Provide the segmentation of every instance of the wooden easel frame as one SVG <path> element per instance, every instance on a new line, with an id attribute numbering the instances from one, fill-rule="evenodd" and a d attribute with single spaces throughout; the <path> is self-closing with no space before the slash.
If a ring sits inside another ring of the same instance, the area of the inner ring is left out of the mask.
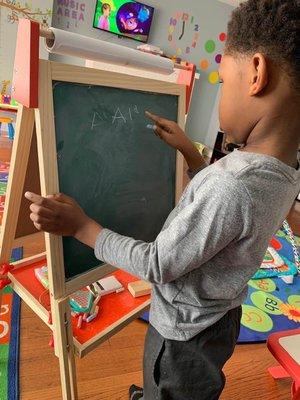
<path id="1" fill-rule="evenodd" d="M 129 76 L 121 74 L 39 60 L 38 108 L 19 107 L 16 126 L 16 138 L 14 142 L 0 244 L 1 248 L 0 261 L 5 262 L 9 259 L 15 236 L 28 161 L 30 154 L 32 136 L 35 126 L 37 138 L 37 144 L 41 189 L 42 196 L 59 192 L 59 185 L 56 152 L 52 81 L 58 81 L 73 82 L 94 85 L 169 94 L 178 96 L 178 123 L 183 129 L 185 118 L 185 87 L 176 84 Z M 135 318 L 138 312 L 142 312 L 145 307 L 137 310 L 107 332 L 97 336 L 80 348 L 73 337 L 71 322 L 71 315 L 68 296 L 75 291 L 99 279 L 112 270 L 112 266 L 103 266 L 91 270 L 66 282 L 64 267 L 62 238 L 45 233 L 46 255 L 48 268 L 53 325 L 47 324 L 45 311 L 38 303 L 19 283 L 12 274 L 9 275 L 13 282 L 13 288 L 52 330 L 54 334 L 55 352 L 59 358 L 63 400 L 78 400 L 74 354 L 75 350 L 82 357 Z M 176 191 L 175 202 L 179 200 L 183 187 L 183 159 L 179 152 L 177 156 Z M 20 268 L 25 265 L 25 261 L 15 264 Z M 29 261 L 33 262 L 39 259 L 38 255 Z"/>
<path id="2" fill-rule="evenodd" d="M 61 81 L 118 88 L 144 91 L 175 95 L 179 97 L 178 116 L 179 124 L 184 128 L 185 90 L 180 85 L 148 80 L 116 73 L 110 73 L 83 67 L 78 67 L 40 60 L 39 77 L 39 108 L 35 110 L 35 115 L 41 184 L 41 192 L 43 196 L 59 192 L 54 119 L 52 81 Z M 93 269 L 70 280 L 66 281 L 64 268 L 62 238 L 46 234 L 46 247 L 47 255 L 51 255 L 48 261 L 50 273 L 50 289 L 53 294 L 54 298 L 62 298 L 99 279 L 112 270 L 110 266 Z M 183 186 L 183 159 L 179 152 L 177 154 L 175 203 L 179 200 Z"/>

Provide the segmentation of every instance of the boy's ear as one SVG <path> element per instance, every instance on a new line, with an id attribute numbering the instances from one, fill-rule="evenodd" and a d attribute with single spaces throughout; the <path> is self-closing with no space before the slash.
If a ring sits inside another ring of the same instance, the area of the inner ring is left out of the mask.
<path id="1" fill-rule="evenodd" d="M 250 80 L 249 95 L 252 96 L 259 95 L 264 89 L 268 83 L 268 73 L 267 62 L 265 56 L 261 53 L 257 53 L 252 56 L 251 60 L 250 71 Z"/>

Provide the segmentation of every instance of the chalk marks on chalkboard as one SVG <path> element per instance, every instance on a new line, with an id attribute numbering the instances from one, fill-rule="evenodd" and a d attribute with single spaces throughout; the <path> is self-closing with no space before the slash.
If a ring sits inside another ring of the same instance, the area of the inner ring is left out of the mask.
<path id="1" fill-rule="evenodd" d="M 61 84 L 61 82 L 56 81 L 58 82 L 53 82 L 52 84 L 52 88 L 54 92 L 54 89 L 57 89 L 55 88 Z"/>
<path id="2" fill-rule="evenodd" d="M 136 114 L 140 114 L 139 109 L 138 111 L 138 106 L 136 105 L 135 104 L 132 111 L 130 107 L 128 110 L 130 118 L 130 120 L 133 120 L 132 116 L 132 112 Z"/>
<path id="3" fill-rule="evenodd" d="M 133 105 L 131 106 L 121 107 L 117 107 L 111 111 L 108 116 L 108 112 L 103 111 L 94 111 L 93 113 L 92 120 L 90 126 L 92 131 L 98 126 L 100 126 L 102 122 L 111 122 L 112 126 L 118 122 L 122 122 L 126 124 L 128 121 L 133 121 L 135 116 L 139 115 L 140 113 L 139 109 L 137 105 Z"/>
<path id="4" fill-rule="evenodd" d="M 59 152 L 63 149 L 64 145 L 64 140 L 62 140 L 58 143 L 57 148 L 57 152 Z"/>
<path id="5" fill-rule="evenodd" d="M 116 111 L 113 117 L 112 118 L 112 124 L 114 124 L 116 120 L 120 120 L 121 119 L 125 124 L 127 121 L 121 111 L 119 107 L 116 110 Z"/>
<path id="6" fill-rule="evenodd" d="M 64 140 L 61 140 L 57 145 L 57 159 L 59 160 L 61 157 L 61 153 L 63 149 L 64 145 Z"/>

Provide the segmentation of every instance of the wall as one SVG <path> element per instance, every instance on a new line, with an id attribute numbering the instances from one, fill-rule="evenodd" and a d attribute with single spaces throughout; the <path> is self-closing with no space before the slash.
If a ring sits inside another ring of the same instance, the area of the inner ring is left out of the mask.
<path id="1" fill-rule="evenodd" d="M 216 72 L 224 44 L 224 35 L 219 35 L 226 32 L 227 22 L 234 7 L 217 0 L 188 0 L 184 2 L 177 0 L 149 0 L 144 2 L 156 8 L 155 12 L 149 43 L 159 46 L 169 55 L 176 55 L 181 56 L 183 60 L 187 60 L 196 64 L 200 73 L 200 80 L 196 81 L 193 99 L 186 129 L 191 138 L 211 145 L 214 140 L 211 133 L 207 136 L 208 130 L 211 123 L 211 116 L 214 108 L 216 95 L 218 91 L 218 77 Z M 106 32 L 100 31 L 92 27 L 93 15 L 96 1 L 92 0 L 73 1 L 69 0 L 54 0 L 53 15 L 53 26 L 87 36 L 112 42 L 135 48 L 139 43 L 129 39 L 121 38 Z M 59 61 L 84 65 L 84 60 L 74 59 L 69 57 L 55 56 L 49 56 Z M 184 36 L 179 40 L 182 33 L 183 23 L 182 18 L 186 19 Z"/>
<path id="2" fill-rule="evenodd" d="M 8 94 L 11 92 L 11 84 L 13 69 L 18 23 L 18 18 L 30 18 L 39 22 L 45 27 L 51 24 L 51 19 L 53 0 L 31 0 L 30 5 L 23 1 L 16 2 L 9 0 L 4 0 L 0 2 L 0 80 L 2 91 L 3 87 L 3 81 L 9 82 L 6 89 Z M 40 46 L 40 56 L 47 59 L 48 55 L 43 46 Z"/>

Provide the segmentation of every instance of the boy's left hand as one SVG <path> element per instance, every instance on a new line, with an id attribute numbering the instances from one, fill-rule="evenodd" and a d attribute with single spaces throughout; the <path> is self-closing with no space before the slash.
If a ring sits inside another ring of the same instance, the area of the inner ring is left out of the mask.
<path id="1" fill-rule="evenodd" d="M 75 200 L 70 197 L 63 194 L 52 195 L 45 197 L 27 191 L 24 196 L 33 203 L 30 206 L 31 213 L 30 218 L 33 222 L 34 226 L 39 230 L 62 236 L 73 236 L 84 243 L 92 247 L 94 246 L 97 235 L 101 232 L 102 227 L 94 221 L 89 218 Z"/>

